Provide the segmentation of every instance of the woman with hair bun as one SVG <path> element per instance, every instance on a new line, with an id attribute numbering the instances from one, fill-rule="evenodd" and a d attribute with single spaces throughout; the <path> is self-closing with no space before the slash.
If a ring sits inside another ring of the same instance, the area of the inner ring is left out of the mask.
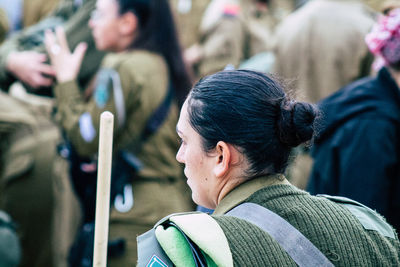
<path id="1" fill-rule="evenodd" d="M 215 211 L 211 216 L 202 213 L 173 215 L 160 221 L 154 228 L 155 235 L 166 256 L 175 266 L 196 266 L 193 255 L 198 255 L 197 261 L 205 261 L 207 266 L 297 266 L 388 266 L 400 265 L 400 246 L 398 238 L 392 227 L 373 211 L 350 199 L 327 196 L 312 196 L 290 184 L 283 174 L 285 170 L 291 148 L 313 138 L 320 111 L 313 105 L 292 100 L 287 96 L 278 82 L 268 75 L 254 71 L 238 70 L 220 72 L 201 79 L 193 88 L 183 105 L 177 125 L 177 132 L 181 139 L 181 146 L 175 158 L 186 166 L 184 170 L 195 203 Z M 176 241 L 181 239 L 185 234 L 189 243 L 195 243 L 192 249 Z M 139 265 L 145 257 L 140 244 L 146 236 L 140 236 L 139 241 Z M 192 255 L 189 250 L 202 252 Z M 163 254 L 151 253 L 153 258 Z M 142 243 L 148 251 L 152 249 Z M 368 213 L 370 220 L 365 220 Z M 377 222 L 382 228 L 376 227 Z"/>

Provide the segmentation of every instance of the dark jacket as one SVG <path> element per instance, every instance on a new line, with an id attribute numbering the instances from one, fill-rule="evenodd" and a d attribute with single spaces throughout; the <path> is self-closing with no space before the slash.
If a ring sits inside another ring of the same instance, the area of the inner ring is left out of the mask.
<path id="1" fill-rule="evenodd" d="M 314 159 L 314 164 L 307 190 L 314 194 L 320 193 L 345 196 L 360 202 L 378 211 L 400 232 L 400 95 L 400 91 L 387 69 L 383 68 L 375 78 L 364 78 L 353 83 L 318 103 L 324 115 L 322 129 L 315 140 L 312 150 L 312 155 Z"/>

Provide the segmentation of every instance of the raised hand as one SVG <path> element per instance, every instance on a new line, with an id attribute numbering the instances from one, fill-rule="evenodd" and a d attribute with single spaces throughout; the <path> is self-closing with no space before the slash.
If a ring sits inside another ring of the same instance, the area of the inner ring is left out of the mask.
<path id="1" fill-rule="evenodd" d="M 65 33 L 62 27 L 57 27 L 55 34 L 51 31 L 47 31 L 45 35 L 45 46 L 50 58 L 51 63 L 55 71 L 57 80 L 60 83 L 73 80 L 77 77 L 83 58 L 87 48 L 87 43 L 79 43 L 73 52 L 71 52 L 67 42 Z"/>
<path id="2" fill-rule="evenodd" d="M 7 70 L 20 80 L 33 88 L 35 88 L 51 86 L 54 80 L 55 72 L 52 66 L 45 63 L 48 57 L 44 54 L 33 51 L 22 51 L 20 52 L 13 52 L 8 56 L 7 61 Z"/>

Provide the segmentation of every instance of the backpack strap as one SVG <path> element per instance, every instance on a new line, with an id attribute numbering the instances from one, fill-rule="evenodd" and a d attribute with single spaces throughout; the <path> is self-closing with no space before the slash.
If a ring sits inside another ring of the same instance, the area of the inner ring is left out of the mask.
<path id="1" fill-rule="evenodd" d="M 319 249 L 312 244 L 305 236 L 283 218 L 266 208 L 254 203 L 250 203 L 246 202 L 234 208 L 225 215 L 236 217 L 247 221 L 257 226 L 266 232 L 280 244 L 280 245 L 299 266 L 334 266 Z"/>
<path id="2" fill-rule="evenodd" d="M 391 239 L 395 239 L 396 235 L 394 230 L 392 226 L 386 222 L 386 220 L 379 214 L 375 211 L 368 207 L 354 200 L 344 197 L 338 196 L 334 196 L 323 194 L 318 194 L 317 197 L 322 197 L 334 202 L 346 208 L 353 214 L 366 230 L 371 230 L 376 231 L 382 235 Z"/>

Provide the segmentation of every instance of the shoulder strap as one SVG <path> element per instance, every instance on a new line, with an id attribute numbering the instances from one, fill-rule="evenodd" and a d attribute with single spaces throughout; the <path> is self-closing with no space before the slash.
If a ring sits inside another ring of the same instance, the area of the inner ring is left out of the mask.
<path id="1" fill-rule="evenodd" d="M 107 87 L 107 83 L 111 80 L 112 84 L 115 104 L 119 123 L 118 127 L 121 128 L 123 127 L 126 121 L 126 113 L 124 97 L 120 79 L 119 75 L 117 71 L 111 68 L 104 68 L 99 71 L 97 78 L 97 86 L 103 86 Z M 159 128 L 166 118 L 173 99 L 173 90 L 171 82 L 168 87 L 167 93 L 164 99 L 155 111 L 150 116 L 141 135 L 141 141 L 144 141 L 150 136 Z"/>
<path id="2" fill-rule="evenodd" d="M 357 219 L 365 229 L 370 230 L 376 231 L 382 235 L 391 239 L 395 239 L 396 235 L 394 230 L 392 226 L 386 222 L 386 220 L 379 214 L 375 211 L 368 207 L 354 200 L 345 197 L 339 196 L 334 196 L 323 194 L 318 194 L 317 197 L 322 197 L 334 202 L 348 209 Z"/>
<path id="3" fill-rule="evenodd" d="M 319 249 L 314 246 L 307 238 L 294 227 L 284 219 L 275 213 L 266 208 L 254 203 L 243 203 L 230 211 L 225 215 L 236 217 L 252 223 L 266 232 L 280 244 L 281 246 L 299 266 L 334 266 Z"/>
<path id="4" fill-rule="evenodd" d="M 170 83 L 168 87 L 168 90 L 166 95 L 164 99 L 158 107 L 152 114 L 148 120 L 146 125 L 142 133 L 141 140 L 144 141 L 155 132 L 162 124 L 165 120 L 169 112 L 168 112 L 172 103 L 173 97 L 173 92 L 172 83 Z"/>

